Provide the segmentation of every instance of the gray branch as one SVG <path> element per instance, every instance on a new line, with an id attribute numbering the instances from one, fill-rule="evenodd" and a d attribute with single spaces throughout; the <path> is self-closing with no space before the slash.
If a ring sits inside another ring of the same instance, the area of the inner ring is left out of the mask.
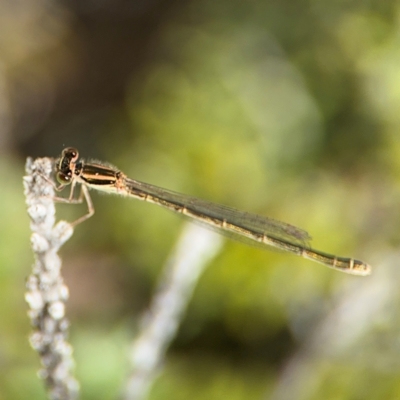
<path id="1" fill-rule="evenodd" d="M 223 241 L 219 235 L 196 224 L 188 224 L 166 266 L 157 291 L 154 296 L 149 311 L 142 317 L 140 333 L 133 343 L 130 354 L 131 372 L 125 389 L 124 400 L 138 400 L 145 399 L 151 386 L 158 375 L 168 346 L 175 336 L 185 310 L 200 276 L 210 261 L 217 253 L 221 247 Z"/>
<path id="2" fill-rule="evenodd" d="M 28 159 L 26 165 L 26 175 L 23 180 L 28 212 L 31 219 L 31 244 L 35 258 L 31 273 L 27 280 L 25 298 L 29 306 L 29 315 L 33 329 L 30 339 L 31 345 L 41 358 L 42 368 L 39 372 L 39 376 L 43 379 L 47 388 L 49 398 L 53 400 L 69 400 L 78 398 L 79 384 L 72 374 L 74 363 L 72 356 L 72 347 L 67 341 L 69 323 L 65 315 L 65 304 L 68 298 L 68 290 L 61 275 L 61 260 L 57 253 L 59 249 L 72 235 L 73 229 L 68 223 L 61 221 L 55 225 L 54 187 L 50 179 L 53 163 L 51 159 L 43 158 L 34 161 Z"/>

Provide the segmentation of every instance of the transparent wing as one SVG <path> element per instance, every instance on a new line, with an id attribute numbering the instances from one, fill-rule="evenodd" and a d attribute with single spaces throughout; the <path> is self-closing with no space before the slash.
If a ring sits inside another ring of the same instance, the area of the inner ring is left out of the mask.
<path id="1" fill-rule="evenodd" d="M 241 228 L 247 229 L 259 235 L 265 235 L 274 237 L 300 246 L 309 247 L 309 242 L 311 238 L 307 232 L 292 225 L 263 216 L 237 210 L 233 208 L 182 194 L 139 181 L 127 179 L 125 181 L 127 189 L 136 195 L 139 192 L 148 194 L 156 199 L 162 200 L 157 203 L 177 212 L 184 207 L 193 212 L 201 217 L 203 215 L 216 220 L 223 221 Z M 223 227 L 216 226 L 210 223 L 205 219 L 204 224 L 209 225 L 213 228 L 224 231 Z M 239 239 L 240 234 L 230 231 L 228 236 L 238 236 Z M 178 207 L 176 209 L 167 205 L 172 204 Z"/>

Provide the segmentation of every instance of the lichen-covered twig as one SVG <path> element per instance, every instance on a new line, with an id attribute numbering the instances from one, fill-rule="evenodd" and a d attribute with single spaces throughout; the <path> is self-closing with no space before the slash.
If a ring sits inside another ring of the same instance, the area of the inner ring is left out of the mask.
<path id="1" fill-rule="evenodd" d="M 52 160 L 45 158 L 34 160 L 28 159 L 26 165 L 26 175 L 24 179 L 24 188 L 28 213 L 31 219 L 31 243 L 35 258 L 31 273 L 27 280 L 27 291 L 25 297 L 29 307 L 29 315 L 33 329 L 30 339 L 31 346 L 40 354 L 42 368 L 38 374 L 45 382 L 49 397 L 53 400 L 69 400 L 78 398 L 79 384 L 71 373 L 74 365 L 72 354 L 72 347 L 67 341 L 69 323 L 65 316 L 65 303 L 68 298 L 68 288 L 64 283 L 61 274 L 61 261 L 57 253 L 59 249 L 72 235 L 73 229 L 68 223 L 61 221 L 55 225 L 54 187 L 49 178 L 52 170 Z"/>

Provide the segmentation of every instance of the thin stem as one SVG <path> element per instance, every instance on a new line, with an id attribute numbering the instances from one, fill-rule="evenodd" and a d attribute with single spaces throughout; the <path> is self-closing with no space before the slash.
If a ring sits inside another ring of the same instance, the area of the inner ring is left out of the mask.
<path id="1" fill-rule="evenodd" d="M 57 253 L 60 247 L 71 237 L 73 230 L 70 224 L 61 221 L 55 225 L 54 187 L 50 179 L 53 163 L 51 159 L 44 158 L 33 161 L 28 159 L 26 165 L 26 175 L 23 180 L 28 212 L 31 219 L 31 245 L 36 258 L 26 284 L 27 290 L 25 297 L 29 307 L 28 313 L 34 331 L 30 336 L 31 345 L 41 358 L 42 368 L 39 372 L 39 376 L 44 380 L 48 393 L 49 400 L 70 400 L 78 398 L 79 384 L 72 374 L 74 363 L 72 356 L 72 347 L 67 341 L 69 323 L 65 315 L 65 304 L 68 298 L 68 289 L 63 280 L 61 273 L 61 260 Z"/>
<path id="2" fill-rule="evenodd" d="M 211 260 L 215 257 L 222 245 L 222 238 L 214 232 L 203 228 L 195 224 L 188 224 L 184 230 L 176 248 L 167 263 L 162 277 L 149 309 L 143 317 L 141 323 L 141 328 L 138 336 L 133 342 L 130 355 L 131 371 L 124 393 L 124 400 L 136 400 L 145 399 L 161 368 L 167 348 L 175 336 L 191 296 L 200 276 Z"/>

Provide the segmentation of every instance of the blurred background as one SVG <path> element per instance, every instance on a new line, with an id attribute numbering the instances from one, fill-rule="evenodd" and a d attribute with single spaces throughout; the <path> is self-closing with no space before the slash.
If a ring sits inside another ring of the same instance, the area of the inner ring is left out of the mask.
<path id="1" fill-rule="evenodd" d="M 201 278 L 178 333 L 167 355 L 163 368 L 150 393 L 150 400 L 176 399 L 400 399 L 399 241 L 400 161 L 400 1 L 376 0 L 351 2 L 309 1 L 112 0 L 92 1 L 0 0 L 0 327 L 0 399 L 45 399 L 45 390 L 36 376 L 40 360 L 28 344 L 29 326 L 24 299 L 25 279 L 33 262 L 28 218 L 21 185 L 26 157 L 57 157 L 65 145 L 77 147 L 83 157 L 99 159 L 116 165 L 132 178 L 281 220 L 306 229 L 313 238 L 312 247 L 333 254 L 361 259 L 373 265 L 373 275 L 363 278 L 346 275 L 290 255 L 261 250 L 228 240 Z M 126 350 L 136 331 L 139 316 L 147 309 L 161 272 L 183 226 L 182 219 L 151 204 L 93 193 L 96 216 L 78 227 L 72 239 L 62 248 L 63 272 L 70 291 L 67 313 L 71 323 L 71 338 L 84 399 L 115 399 L 127 372 Z M 58 217 L 71 221 L 85 213 L 85 206 L 57 205 Z"/>

